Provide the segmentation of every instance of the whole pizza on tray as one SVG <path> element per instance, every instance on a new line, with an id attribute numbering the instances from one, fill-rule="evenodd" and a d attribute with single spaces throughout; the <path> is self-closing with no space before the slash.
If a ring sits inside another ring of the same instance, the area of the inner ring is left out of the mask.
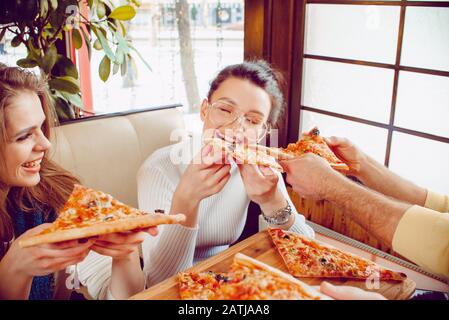
<path id="1" fill-rule="evenodd" d="M 28 247 L 40 244 L 51 243 L 84 238 L 105 234 L 117 232 L 123 232 L 141 228 L 145 228 L 162 224 L 170 224 L 179 223 L 185 220 L 184 214 L 170 215 L 158 213 L 148 213 L 131 207 L 122 203 L 110 195 L 100 191 L 95 190 L 79 185 L 75 185 L 72 193 L 62 209 L 59 213 L 57 218 L 50 227 L 35 235 L 22 238 L 18 244 L 22 247 Z"/>

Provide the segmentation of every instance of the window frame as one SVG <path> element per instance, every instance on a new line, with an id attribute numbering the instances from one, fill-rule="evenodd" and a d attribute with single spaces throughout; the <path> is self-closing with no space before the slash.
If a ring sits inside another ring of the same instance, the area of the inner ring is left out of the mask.
<path id="1" fill-rule="evenodd" d="M 449 77 L 449 71 L 437 70 L 406 66 L 400 63 L 401 58 L 405 21 L 405 15 L 407 7 L 440 7 L 449 8 L 449 1 L 442 2 L 428 1 L 366 1 L 344 0 L 300 0 L 301 4 L 296 7 L 297 15 L 301 17 L 300 21 L 296 21 L 297 39 L 293 54 L 295 61 L 292 66 L 292 95 L 289 107 L 289 114 L 294 120 L 289 121 L 288 126 L 288 142 L 296 141 L 299 135 L 299 126 L 301 119 L 301 111 L 303 110 L 376 127 L 388 130 L 385 158 L 384 164 L 388 167 L 390 161 L 393 133 L 399 132 L 427 139 L 444 143 L 449 143 L 449 138 L 420 131 L 405 128 L 394 125 L 396 109 L 399 75 L 400 71 L 405 71 L 438 76 Z M 358 5 L 393 6 L 400 6 L 399 29 L 396 47 L 396 56 L 394 64 L 381 63 L 362 60 L 358 60 L 308 54 L 304 53 L 305 23 L 306 4 Z M 374 67 L 393 70 L 394 74 L 392 98 L 390 111 L 390 115 L 388 124 L 368 120 L 357 117 L 342 114 L 321 109 L 316 106 L 306 106 L 301 103 L 302 94 L 303 66 L 304 59 L 309 59 L 341 63 Z"/>

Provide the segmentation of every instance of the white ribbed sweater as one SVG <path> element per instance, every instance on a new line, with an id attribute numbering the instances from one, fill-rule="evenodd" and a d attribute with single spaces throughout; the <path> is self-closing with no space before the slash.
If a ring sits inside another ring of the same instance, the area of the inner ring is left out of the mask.
<path id="1" fill-rule="evenodd" d="M 237 167 L 234 164 L 231 168 L 231 176 L 228 182 L 221 192 L 202 200 L 199 207 L 199 214 L 198 225 L 194 228 L 190 228 L 180 225 L 167 225 L 159 228 L 160 232 L 156 238 L 148 237 L 143 244 L 144 270 L 147 275 L 147 285 L 151 286 L 195 264 L 224 250 L 239 238 L 243 230 L 246 221 L 247 211 L 250 200 L 247 195 Z M 172 197 L 179 181 L 189 162 L 185 161 L 179 164 L 174 163 L 169 155 L 174 154 L 175 150 L 191 150 L 191 148 L 180 144 L 191 144 L 191 140 L 180 143 L 157 150 L 143 163 L 138 173 L 138 200 L 140 209 L 151 212 L 157 209 L 163 209 L 167 214 L 170 210 Z M 289 202 L 295 213 L 295 221 L 290 230 L 311 237 L 315 236 L 313 230 L 306 224 L 303 216 L 297 213 L 289 197 L 281 175 L 278 186 Z M 198 149 L 190 154 L 186 159 L 191 159 Z"/>

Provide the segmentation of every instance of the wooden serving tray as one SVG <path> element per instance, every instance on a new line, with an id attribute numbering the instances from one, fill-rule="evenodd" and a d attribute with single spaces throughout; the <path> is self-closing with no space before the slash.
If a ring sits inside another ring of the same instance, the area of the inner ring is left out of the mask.
<path id="1" fill-rule="evenodd" d="M 227 272 L 233 260 L 234 255 L 239 252 L 259 260 L 283 271 L 288 272 L 281 257 L 278 253 L 269 235 L 266 231 L 262 231 L 254 235 L 218 254 L 197 264 L 185 271 L 201 272 L 206 271 L 223 272 Z M 133 300 L 145 300 L 180 299 L 178 291 L 178 277 L 175 275 L 132 297 Z M 378 292 L 383 295 L 388 299 L 402 300 L 407 299 L 413 294 L 416 286 L 415 281 L 408 279 L 402 282 L 390 281 L 380 281 L 378 289 L 369 290 Z M 364 280 L 348 280 L 339 278 L 333 280 L 325 279 L 329 282 L 338 285 L 345 285 L 357 287 L 367 290 Z M 320 284 L 323 280 L 322 278 L 301 278 L 301 280 L 311 285 L 316 286 Z"/>

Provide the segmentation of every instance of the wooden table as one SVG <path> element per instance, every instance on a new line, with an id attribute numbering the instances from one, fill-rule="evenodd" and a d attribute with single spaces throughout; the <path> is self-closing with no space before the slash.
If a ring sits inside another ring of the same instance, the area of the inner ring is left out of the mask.
<path id="1" fill-rule="evenodd" d="M 200 272 L 205 271 L 226 272 L 231 264 L 235 254 L 239 252 L 259 260 L 283 271 L 288 272 L 281 257 L 278 253 L 266 231 L 262 231 L 212 257 L 201 262 L 186 271 Z M 156 285 L 132 297 L 131 299 L 142 300 L 154 299 L 158 300 L 167 299 L 179 299 L 177 274 Z M 379 289 L 374 289 L 369 291 L 375 291 L 380 293 L 389 299 L 408 299 L 414 292 L 416 285 L 413 280 L 408 279 L 402 282 L 384 281 L 379 282 Z M 361 288 L 366 290 L 365 281 L 338 279 L 336 280 L 325 280 L 341 286 L 342 284 Z M 309 279 L 303 277 L 301 280 L 311 285 L 318 285 L 324 280 L 317 278 Z M 378 260 L 377 263 L 382 264 Z"/>

